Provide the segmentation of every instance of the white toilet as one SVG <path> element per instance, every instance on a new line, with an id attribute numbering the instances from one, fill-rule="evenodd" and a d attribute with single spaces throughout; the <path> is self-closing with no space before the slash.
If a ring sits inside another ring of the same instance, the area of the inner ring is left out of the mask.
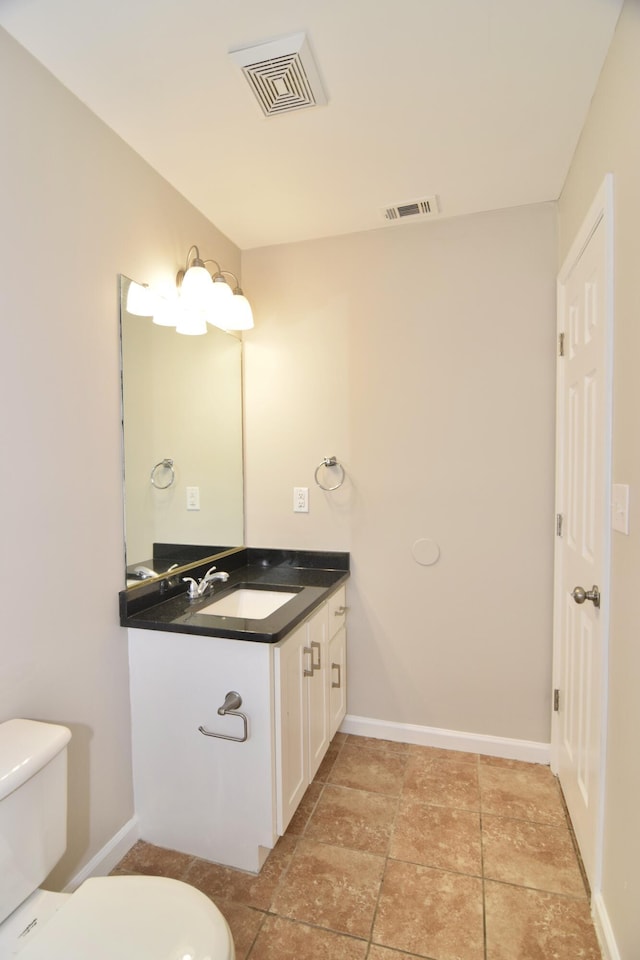
<path id="1" fill-rule="evenodd" d="M 67 747 L 71 734 L 66 727 L 17 718 L 0 724 L 0 960 L 18 957 L 22 960 L 225 960 L 235 960 L 233 941 L 227 923 L 218 909 L 204 894 L 184 883 L 166 878 L 129 876 L 87 879 L 73 894 L 50 893 L 37 888 L 64 853 L 66 845 L 67 776 Z"/>

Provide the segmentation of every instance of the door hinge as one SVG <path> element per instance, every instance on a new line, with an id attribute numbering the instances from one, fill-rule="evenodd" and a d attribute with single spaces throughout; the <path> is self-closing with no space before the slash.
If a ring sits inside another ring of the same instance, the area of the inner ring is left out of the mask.
<path id="1" fill-rule="evenodd" d="M 559 707 L 560 693 L 558 688 L 555 688 L 553 694 L 553 708 L 554 712 L 559 712 Z"/>
<path id="2" fill-rule="evenodd" d="M 565 333 L 561 332 L 558 336 L 558 357 L 564 357 L 565 353 L 564 351 L 565 343 Z"/>
<path id="3" fill-rule="evenodd" d="M 563 533 L 563 514 L 559 513 L 556 516 L 556 537 L 562 537 Z"/>

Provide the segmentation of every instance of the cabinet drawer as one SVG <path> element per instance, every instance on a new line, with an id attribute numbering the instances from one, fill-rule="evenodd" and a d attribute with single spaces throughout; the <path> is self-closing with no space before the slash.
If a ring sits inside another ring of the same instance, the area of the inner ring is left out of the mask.
<path id="1" fill-rule="evenodd" d="M 329 638 L 333 637 L 345 624 L 346 612 L 346 588 L 343 584 L 328 600 L 329 622 Z"/>

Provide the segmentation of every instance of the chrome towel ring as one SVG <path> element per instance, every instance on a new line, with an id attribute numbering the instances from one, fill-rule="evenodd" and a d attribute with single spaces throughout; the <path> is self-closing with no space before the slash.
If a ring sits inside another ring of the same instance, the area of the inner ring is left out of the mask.
<path id="1" fill-rule="evenodd" d="M 166 489 L 174 483 L 175 479 L 174 461 L 170 458 L 165 458 L 157 463 L 153 468 L 150 475 L 151 484 L 158 489 Z M 164 484 L 157 482 L 156 473 L 160 468 L 170 472 L 168 482 L 164 483 Z"/>
<path id="2" fill-rule="evenodd" d="M 316 484 L 322 489 L 329 492 L 337 489 L 343 484 L 345 477 L 345 472 L 344 468 L 339 462 L 335 456 L 322 458 L 323 459 L 316 469 L 314 476 Z M 319 478 L 320 471 L 323 467 L 325 468 L 336 467 L 339 472 L 339 479 L 334 485 L 330 486 L 324 485 Z"/>

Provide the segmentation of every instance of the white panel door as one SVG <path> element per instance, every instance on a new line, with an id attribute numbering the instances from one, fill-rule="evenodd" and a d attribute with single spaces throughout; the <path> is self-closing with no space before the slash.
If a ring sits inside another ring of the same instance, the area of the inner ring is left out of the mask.
<path id="1" fill-rule="evenodd" d="M 589 880 L 595 890 L 599 884 L 599 837 L 604 769 L 603 756 L 610 547 L 610 422 L 611 418 L 610 325 L 608 290 L 608 224 L 603 212 L 597 209 L 590 225 L 587 221 L 583 243 L 578 243 L 559 280 L 559 326 L 564 332 L 564 356 L 559 359 L 558 403 L 558 511 L 562 517 L 562 531 L 558 539 L 556 559 L 556 590 L 555 685 L 559 692 L 554 729 L 555 762 Z"/>

